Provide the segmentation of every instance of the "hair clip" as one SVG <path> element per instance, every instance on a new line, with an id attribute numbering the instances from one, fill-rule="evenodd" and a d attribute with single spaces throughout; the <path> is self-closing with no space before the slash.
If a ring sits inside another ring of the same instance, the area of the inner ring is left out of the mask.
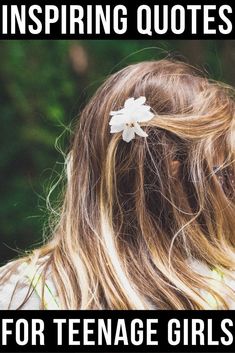
<path id="1" fill-rule="evenodd" d="M 146 101 L 146 97 L 141 96 L 135 100 L 133 97 L 126 100 L 122 109 L 115 111 L 111 111 L 110 114 L 112 117 L 109 123 L 110 127 L 111 125 L 110 133 L 117 133 L 122 131 L 122 137 L 125 142 L 129 142 L 134 139 L 136 134 L 142 137 L 148 137 L 147 133 L 142 129 L 139 123 L 148 121 L 152 119 L 154 115 L 150 110 L 152 108 L 149 106 L 144 104 Z"/>

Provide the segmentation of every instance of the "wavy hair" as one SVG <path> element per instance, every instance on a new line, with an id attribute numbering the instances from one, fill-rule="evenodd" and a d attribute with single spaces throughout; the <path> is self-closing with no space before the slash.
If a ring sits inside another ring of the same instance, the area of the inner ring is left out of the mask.
<path id="1" fill-rule="evenodd" d="M 108 78 L 91 99 L 81 114 L 73 137 L 68 160 L 68 180 L 59 221 L 54 229 L 52 238 L 43 246 L 32 253 L 29 258 L 35 262 L 47 255 L 43 270 L 44 278 L 47 268 L 51 270 L 62 308 L 73 309 L 205 309 L 209 307 L 203 292 L 212 295 L 222 308 L 227 308 L 227 303 L 218 285 L 201 274 L 192 265 L 192 260 L 230 275 L 235 268 L 235 197 L 234 193 L 235 145 L 235 110 L 234 89 L 224 84 L 210 80 L 204 74 L 187 64 L 172 60 L 142 62 L 126 67 Z M 120 133 L 110 134 L 110 111 L 122 108 L 126 98 L 144 96 L 155 114 L 153 119 L 140 125 L 148 134 L 147 138 L 137 137 L 129 143 L 124 142 Z M 235 300 L 233 292 L 228 295 Z"/>

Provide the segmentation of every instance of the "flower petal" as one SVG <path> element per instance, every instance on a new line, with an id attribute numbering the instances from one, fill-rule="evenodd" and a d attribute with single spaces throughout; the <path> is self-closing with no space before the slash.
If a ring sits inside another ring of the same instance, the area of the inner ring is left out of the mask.
<path id="1" fill-rule="evenodd" d="M 135 134 L 134 129 L 133 127 L 128 127 L 124 129 L 122 135 L 124 141 L 128 143 L 129 142 L 133 139 L 135 138 Z"/>
<path id="2" fill-rule="evenodd" d="M 110 133 L 116 133 L 121 131 L 124 130 L 125 126 L 124 124 L 119 124 L 121 125 L 112 125 L 110 129 Z"/>
<path id="3" fill-rule="evenodd" d="M 151 112 L 147 110 L 143 111 L 142 110 L 138 117 L 137 121 L 140 122 L 145 122 L 151 120 L 154 116 L 155 115 Z"/>
<path id="4" fill-rule="evenodd" d="M 140 126 L 138 123 L 135 123 L 134 128 L 134 132 L 138 135 L 142 137 L 147 137 L 148 135 Z"/>
<path id="5" fill-rule="evenodd" d="M 121 109 L 116 111 L 111 111 L 110 114 L 111 116 L 116 115 L 123 114 L 121 113 L 125 112 L 124 108 Z"/>
<path id="6" fill-rule="evenodd" d="M 132 97 L 130 98 L 129 98 L 125 101 L 124 106 L 125 108 L 133 104 L 134 100 L 134 98 Z"/>
<path id="7" fill-rule="evenodd" d="M 146 101 L 146 97 L 142 96 L 141 96 L 135 100 L 135 105 L 143 105 Z"/>
<path id="8" fill-rule="evenodd" d="M 127 116 L 126 114 L 117 114 L 119 115 L 114 115 L 110 120 L 109 125 L 119 125 L 123 124 L 130 123 L 131 116 Z"/>

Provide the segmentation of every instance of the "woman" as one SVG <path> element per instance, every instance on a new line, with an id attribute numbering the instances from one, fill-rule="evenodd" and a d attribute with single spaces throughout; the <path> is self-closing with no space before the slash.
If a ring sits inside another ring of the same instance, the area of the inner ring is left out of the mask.
<path id="1" fill-rule="evenodd" d="M 39 309 L 53 308 L 74 309 L 202 309 L 232 308 L 235 304 L 234 283 L 235 209 L 234 172 L 235 168 L 235 105 L 233 88 L 220 83 L 208 80 L 187 64 L 168 60 L 141 63 L 129 66 L 109 77 L 86 106 L 80 117 L 67 161 L 68 179 L 60 218 L 48 243 L 25 257 L 10 263 L 1 269 L 1 279 L 0 308 Z"/>

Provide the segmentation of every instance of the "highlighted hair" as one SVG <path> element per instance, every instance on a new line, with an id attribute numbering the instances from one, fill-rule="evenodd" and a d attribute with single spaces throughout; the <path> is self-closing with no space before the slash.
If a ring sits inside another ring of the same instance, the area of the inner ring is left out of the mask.
<path id="1" fill-rule="evenodd" d="M 62 307 L 70 309 L 210 309 L 204 293 L 209 293 L 223 309 L 228 306 L 221 288 L 213 281 L 198 273 L 192 265 L 192 259 L 230 276 L 235 267 L 235 201 L 233 178 L 226 180 L 227 187 L 223 188 L 213 166 L 230 175 L 234 175 L 235 163 L 235 105 L 233 88 L 207 79 L 187 64 L 168 60 L 162 60 L 131 65 L 112 75 L 97 92 L 81 114 L 72 144 L 69 161 L 69 177 L 60 219 L 52 238 L 46 245 L 31 255 L 36 258 L 48 255 L 47 262 L 51 269 Z M 111 134 L 109 125 L 110 111 L 120 109 L 127 98 L 145 96 L 156 116 L 140 126 L 149 134 L 147 138 L 137 137 L 128 144 L 122 140 L 121 133 Z M 230 297 L 235 300 L 233 293 L 224 288 Z"/>

